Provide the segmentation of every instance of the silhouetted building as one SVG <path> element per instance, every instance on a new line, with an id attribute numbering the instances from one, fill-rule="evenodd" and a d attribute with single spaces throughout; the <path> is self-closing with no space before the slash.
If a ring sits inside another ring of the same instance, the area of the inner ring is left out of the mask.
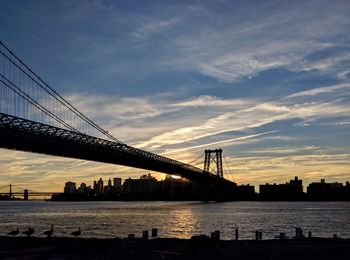
<path id="1" fill-rule="evenodd" d="M 121 178 L 114 178 L 113 180 L 113 184 L 114 192 L 120 193 L 121 192 L 122 180 Z"/>
<path id="2" fill-rule="evenodd" d="M 103 181 L 101 177 L 100 178 L 97 182 L 95 181 L 94 180 L 94 185 L 93 189 L 95 193 L 103 193 L 104 191 Z"/>
<path id="3" fill-rule="evenodd" d="M 267 183 L 264 185 L 260 185 L 259 188 L 259 196 L 261 200 L 277 201 L 290 200 L 288 201 L 298 200 L 302 200 L 304 197 L 303 191 L 302 180 L 299 180 L 297 176 L 295 179 L 290 181 L 289 183 L 281 184 L 271 184 Z"/>
<path id="4" fill-rule="evenodd" d="M 147 174 L 149 175 L 143 175 L 138 179 L 132 179 L 130 178 L 125 180 L 122 187 L 122 190 L 124 194 L 130 195 L 136 198 L 141 198 L 142 195 L 144 199 L 146 199 L 152 197 L 154 197 L 156 191 L 157 185 L 157 181 L 155 177 L 151 176 L 151 174 Z"/>
<path id="5" fill-rule="evenodd" d="M 54 200 L 150 200 L 213 200 L 220 201 L 255 200 L 284 201 L 311 200 L 350 200 L 350 183 L 348 182 L 344 185 L 338 182 L 330 183 L 326 183 L 324 179 L 317 183 L 311 183 L 307 189 L 307 194 L 303 194 L 303 188 L 302 181 L 296 177 L 288 182 L 283 184 L 270 184 L 260 185 L 260 194 L 255 193 L 254 186 L 248 185 L 238 185 L 234 183 L 232 185 L 218 188 L 198 181 L 190 181 L 184 178 L 168 175 L 160 182 L 150 174 L 143 175 L 138 179 L 127 178 L 122 185 L 122 178 L 116 178 L 110 179 L 104 187 L 102 178 L 94 182 L 93 189 L 82 182 L 77 190 L 75 182 L 65 182 L 64 193 L 56 194 L 51 198 Z M 3 196 L 2 199 L 7 199 Z"/>
<path id="6" fill-rule="evenodd" d="M 332 183 L 326 183 L 324 179 L 321 179 L 321 181 L 312 183 L 307 187 L 307 193 L 308 199 L 313 200 L 350 200 L 350 186 L 349 181 L 348 183 L 347 181 L 345 186 L 341 183 L 336 182 Z"/>
<path id="7" fill-rule="evenodd" d="M 81 183 L 80 186 L 77 191 L 79 193 L 86 193 L 87 191 L 87 189 L 86 191 L 87 187 L 85 183 Z"/>
<path id="8" fill-rule="evenodd" d="M 75 193 L 76 191 L 76 183 L 74 182 L 69 182 L 71 181 L 67 182 L 66 181 L 64 189 L 64 193 Z"/>
<path id="9" fill-rule="evenodd" d="M 184 178 L 177 178 L 170 175 L 166 175 L 165 180 L 158 182 L 158 189 L 159 197 L 161 197 L 165 199 L 166 200 L 190 200 L 194 198 L 193 193 L 193 188 L 192 183 L 188 180 Z"/>
<path id="10" fill-rule="evenodd" d="M 253 200 L 257 199 L 257 195 L 255 192 L 255 187 L 248 184 L 249 185 L 240 185 L 235 188 L 236 189 L 235 200 Z"/>

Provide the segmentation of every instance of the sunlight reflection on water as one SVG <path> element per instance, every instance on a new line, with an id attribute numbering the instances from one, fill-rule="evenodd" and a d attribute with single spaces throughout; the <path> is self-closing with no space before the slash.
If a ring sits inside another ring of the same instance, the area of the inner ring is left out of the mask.
<path id="1" fill-rule="evenodd" d="M 311 230 L 314 236 L 329 237 L 336 233 L 341 237 L 350 237 L 350 203 L 346 202 L 237 202 L 215 203 L 189 202 L 71 202 L 15 201 L 0 201 L 0 235 L 5 235 L 8 231 L 19 227 L 21 231 L 33 226 L 36 231 L 34 235 L 38 236 L 53 223 L 55 227 L 54 236 L 67 236 L 80 225 L 83 237 L 96 237 L 100 238 L 125 237 L 130 233 L 134 233 L 140 237 L 142 230 L 149 230 L 154 227 L 158 228 L 160 237 L 170 237 L 187 238 L 197 234 L 209 234 L 215 230 L 220 230 L 223 239 L 233 239 L 235 227 L 240 229 L 240 238 L 252 239 L 256 229 L 263 230 L 263 238 L 272 238 L 280 232 L 285 232 L 289 237 L 293 237 L 295 227 L 301 227 L 306 232 Z"/>

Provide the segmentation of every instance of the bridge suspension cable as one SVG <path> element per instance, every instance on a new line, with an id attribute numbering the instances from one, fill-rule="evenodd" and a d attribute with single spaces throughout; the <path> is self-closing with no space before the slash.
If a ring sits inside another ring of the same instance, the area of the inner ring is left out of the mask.
<path id="1" fill-rule="evenodd" d="M 5 187 L 9 187 L 9 185 L 5 185 L 5 186 L 0 187 L 0 189 L 7 188 Z"/>
<path id="2" fill-rule="evenodd" d="M 224 161 L 226 165 L 228 171 L 228 175 L 226 172 L 226 176 L 232 177 L 231 178 L 231 180 L 235 182 L 235 179 L 231 170 L 227 161 L 225 157 L 224 156 Z"/>
<path id="3" fill-rule="evenodd" d="M 39 111 L 43 113 L 46 117 L 42 117 L 40 121 L 44 123 L 51 120 L 52 119 L 68 129 L 77 132 L 91 134 L 91 130 L 86 128 L 87 125 L 109 139 L 119 143 L 123 143 L 114 137 L 87 117 L 77 109 L 69 102 L 59 94 L 36 74 L 6 46 L 0 41 L 0 53 L 2 58 L 1 67 L 2 65 L 1 75 L 2 99 L 14 99 L 13 109 L 9 108 L 9 104 L 5 100 L 1 100 L 3 105 L 2 110 L 8 110 L 6 111 L 2 111 L 18 116 L 22 113 L 25 114 L 24 118 L 28 118 L 28 113 L 30 109 L 27 104 L 34 106 Z M 58 104 L 62 106 L 63 112 L 56 108 Z M 20 102 L 19 98 L 20 98 L 29 103 L 25 104 Z M 81 122 L 73 122 L 78 118 Z M 9 94 L 8 89 L 13 92 Z M 5 109 L 5 104 L 7 104 L 7 109 Z M 38 121 L 37 115 L 35 120 Z M 7 86 L 8 90 L 4 89 Z M 72 126 L 73 123 L 77 126 Z M 91 135 L 98 137 L 94 134 Z"/>

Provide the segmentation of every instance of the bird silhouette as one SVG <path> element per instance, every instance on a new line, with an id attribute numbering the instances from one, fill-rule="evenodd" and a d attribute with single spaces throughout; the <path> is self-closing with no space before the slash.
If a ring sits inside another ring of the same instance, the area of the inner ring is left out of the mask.
<path id="1" fill-rule="evenodd" d="M 33 234 L 35 230 L 32 228 L 27 228 L 29 229 L 21 233 L 27 235 L 29 237 Z"/>
<path id="2" fill-rule="evenodd" d="M 71 235 L 76 236 L 80 236 L 81 234 L 81 228 L 79 227 L 77 231 L 72 232 Z"/>
<path id="3" fill-rule="evenodd" d="M 9 232 L 8 235 L 14 236 L 14 238 L 17 234 L 21 233 L 20 232 L 18 227 L 17 229 Z"/>
<path id="4" fill-rule="evenodd" d="M 51 228 L 52 229 L 43 232 L 42 235 L 46 235 L 47 237 L 51 237 L 51 236 L 53 233 L 53 226 L 54 226 L 52 223 Z"/>

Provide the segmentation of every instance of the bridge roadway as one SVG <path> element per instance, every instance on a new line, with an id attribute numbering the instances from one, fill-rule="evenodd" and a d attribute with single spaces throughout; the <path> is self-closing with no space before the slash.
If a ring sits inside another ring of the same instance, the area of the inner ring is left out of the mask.
<path id="1" fill-rule="evenodd" d="M 235 183 L 193 166 L 165 157 L 120 143 L 106 140 L 67 130 L 1 113 L 0 114 L 0 148 L 12 149 L 36 153 L 74 158 L 133 167 L 175 175 L 179 175 L 192 181 L 196 181 L 213 186 L 220 186 L 226 189 L 236 187 Z"/>
<path id="2" fill-rule="evenodd" d="M 29 192 L 28 195 L 31 196 L 50 196 L 56 193 L 60 193 L 58 192 Z M 24 194 L 24 192 L 12 192 L 11 195 L 19 195 L 23 196 Z M 0 195 L 9 195 L 9 192 L 1 192 Z"/>

